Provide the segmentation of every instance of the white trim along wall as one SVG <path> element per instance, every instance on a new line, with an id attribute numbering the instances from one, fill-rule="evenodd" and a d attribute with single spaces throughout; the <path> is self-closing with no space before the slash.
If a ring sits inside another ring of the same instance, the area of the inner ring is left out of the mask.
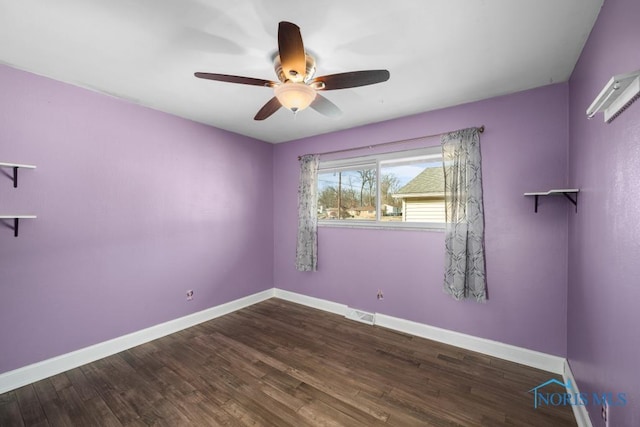
<path id="1" fill-rule="evenodd" d="M 233 312 L 273 297 L 275 292 L 272 288 L 264 291 L 229 302 L 195 313 L 116 338 L 30 365 L 0 374 L 0 394 L 16 389 L 23 386 L 61 373 L 162 337 L 188 328 L 198 324 Z"/>
<path id="2" fill-rule="evenodd" d="M 238 310 L 274 297 L 343 316 L 348 312 L 349 306 L 284 290 L 273 288 L 148 328 L 69 353 L 4 373 L 0 375 L 0 394 L 49 377 L 179 331 Z M 378 313 L 375 313 L 375 325 L 459 347 L 561 375 L 565 381 L 570 380 L 577 391 L 577 385 L 567 362 L 564 358 L 486 339 L 464 334 Z M 589 418 L 584 407 L 574 407 L 574 411 L 579 427 L 592 427 Z"/>

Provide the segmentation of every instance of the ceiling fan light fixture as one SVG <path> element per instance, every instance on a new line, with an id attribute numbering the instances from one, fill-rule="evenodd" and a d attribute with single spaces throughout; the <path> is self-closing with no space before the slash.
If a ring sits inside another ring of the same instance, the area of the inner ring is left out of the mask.
<path id="1" fill-rule="evenodd" d="M 213 73 L 196 72 L 195 77 L 205 79 L 224 82 L 274 88 L 274 96 L 254 115 L 254 120 L 261 121 L 271 116 L 282 107 L 286 108 L 295 113 L 308 107 L 328 117 L 337 118 L 341 113 L 340 109 L 333 103 L 318 92 L 359 87 L 385 82 L 390 78 L 389 70 L 374 70 L 354 71 L 314 77 L 316 70 L 316 62 L 314 57 L 305 51 L 299 27 L 291 22 L 281 21 L 278 26 L 278 49 L 273 58 L 275 72 L 278 77 L 279 82 L 250 77 Z"/>
<path id="2" fill-rule="evenodd" d="M 308 107 L 316 98 L 316 91 L 312 88 L 304 83 L 286 82 L 275 87 L 274 90 L 275 95 L 281 105 L 295 113 Z"/>

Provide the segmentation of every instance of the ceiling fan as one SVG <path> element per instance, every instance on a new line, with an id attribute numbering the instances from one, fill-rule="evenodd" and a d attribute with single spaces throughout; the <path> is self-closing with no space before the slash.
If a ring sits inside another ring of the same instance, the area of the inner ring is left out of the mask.
<path id="1" fill-rule="evenodd" d="M 274 89 L 274 97 L 265 104 L 257 113 L 253 120 L 265 120 L 283 106 L 295 113 L 309 107 L 326 116 L 335 117 L 341 115 L 340 109 L 326 98 L 321 95 L 318 91 L 343 89 L 369 85 L 383 82 L 389 80 L 390 74 L 388 70 L 371 70 L 350 72 L 314 77 L 316 69 L 315 59 L 305 51 L 299 27 L 291 22 L 279 22 L 278 35 L 278 54 L 274 60 L 274 68 L 280 82 L 248 77 L 212 73 L 196 72 L 194 77 L 225 82 L 268 87 Z"/>

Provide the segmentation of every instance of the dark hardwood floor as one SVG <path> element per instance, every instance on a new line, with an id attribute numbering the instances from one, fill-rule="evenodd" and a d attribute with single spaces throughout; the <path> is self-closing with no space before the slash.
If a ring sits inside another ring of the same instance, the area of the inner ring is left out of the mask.
<path id="1" fill-rule="evenodd" d="M 0 426 L 106 426 L 181 425 L 204 426 L 226 425 L 305 426 L 577 426 L 570 407 L 533 407 L 533 395 L 527 391 L 550 378 L 562 379 L 549 373 L 443 344 L 351 321 L 342 317 L 276 299 L 271 299 L 234 313 L 1 395 L 0 400 Z"/>

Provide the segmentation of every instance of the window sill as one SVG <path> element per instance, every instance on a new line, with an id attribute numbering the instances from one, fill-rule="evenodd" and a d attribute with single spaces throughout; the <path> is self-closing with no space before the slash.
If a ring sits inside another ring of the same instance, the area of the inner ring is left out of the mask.
<path id="1" fill-rule="evenodd" d="M 419 225 L 417 224 L 395 223 L 355 221 L 342 221 L 332 220 L 328 221 L 318 221 L 318 227 L 335 228 L 345 228 L 368 229 L 400 230 L 417 231 L 445 232 L 445 223 L 424 223 Z"/>

